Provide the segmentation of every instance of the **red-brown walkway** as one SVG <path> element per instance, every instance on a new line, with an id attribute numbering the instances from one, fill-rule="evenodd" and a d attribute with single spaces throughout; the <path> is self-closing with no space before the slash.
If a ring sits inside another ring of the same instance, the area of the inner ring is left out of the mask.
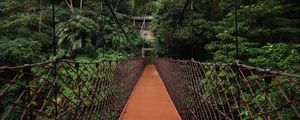
<path id="1" fill-rule="evenodd" d="M 126 107 L 124 108 L 123 113 L 120 118 L 120 120 L 180 120 L 180 117 L 167 91 L 165 87 L 156 70 L 154 65 L 148 65 L 145 69 L 136 86 L 134 90 L 131 95 Z"/>

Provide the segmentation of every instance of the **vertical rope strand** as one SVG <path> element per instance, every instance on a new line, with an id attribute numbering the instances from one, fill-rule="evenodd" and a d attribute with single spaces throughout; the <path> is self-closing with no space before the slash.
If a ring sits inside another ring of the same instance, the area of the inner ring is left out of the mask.
<path id="1" fill-rule="evenodd" d="M 235 38 L 236 52 L 236 59 L 239 59 L 239 49 L 238 34 L 238 2 L 239 1 L 235 0 L 234 6 L 235 16 Z"/>

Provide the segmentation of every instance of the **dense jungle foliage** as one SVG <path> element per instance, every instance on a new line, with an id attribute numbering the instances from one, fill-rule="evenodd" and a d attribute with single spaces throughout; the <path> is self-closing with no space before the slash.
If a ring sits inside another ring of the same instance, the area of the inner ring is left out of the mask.
<path id="1" fill-rule="evenodd" d="M 137 15 L 141 16 L 146 15 L 153 15 L 152 29 L 158 40 L 150 46 L 156 47 L 159 55 L 176 58 L 187 59 L 194 58 L 198 60 L 211 62 L 228 63 L 235 59 L 239 59 L 243 63 L 260 67 L 298 72 L 300 64 L 300 52 L 299 28 L 300 24 L 299 15 L 300 3 L 296 0 L 260 0 L 242 1 L 238 0 L 238 33 L 235 32 L 235 20 L 234 1 L 226 0 L 192 0 L 192 2 L 187 4 L 186 10 L 182 12 L 186 2 L 185 0 L 157 0 L 153 1 L 147 0 L 114 0 L 110 1 L 112 7 L 129 37 L 127 41 L 117 24 L 108 8 L 104 3 L 99 1 L 89 0 L 82 2 L 79 0 L 56 0 L 56 14 L 55 18 L 56 22 L 56 34 L 58 41 L 58 57 L 72 59 L 78 57 L 87 57 L 91 59 L 116 59 L 124 57 L 139 55 L 144 41 L 138 36 L 138 32 L 130 24 L 130 20 L 129 16 Z M 33 63 L 47 60 L 53 56 L 52 33 L 52 21 L 51 4 L 49 1 L 37 0 L 5 0 L 0 3 L 0 14 L 1 18 L 0 23 L 0 45 L 1 43 L 0 65 L 5 65 L 12 66 L 27 63 Z M 239 44 L 239 58 L 236 58 L 235 34 L 238 36 Z"/>
<path id="2" fill-rule="evenodd" d="M 73 59 L 77 57 L 86 57 L 92 59 L 118 59 L 124 57 L 130 57 L 138 55 L 143 41 L 138 35 L 138 33 L 130 24 L 130 15 L 133 14 L 134 4 L 129 1 L 119 1 L 117 0 L 111 1 L 111 7 L 117 12 L 117 16 L 128 37 L 127 40 L 108 8 L 108 5 L 101 1 L 89 0 L 82 1 L 78 0 L 55 0 L 55 10 L 56 14 L 55 18 L 56 30 L 56 35 L 58 50 L 57 49 L 58 54 L 56 57 L 67 59 Z M 49 58 L 53 57 L 53 47 L 52 10 L 51 1 L 45 0 L 4 0 L 0 2 L 0 46 L 0 64 L 1 66 L 5 65 L 12 66 L 28 63 L 34 63 L 48 60 Z"/>
<path id="3" fill-rule="evenodd" d="M 160 45 L 161 55 L 176 58 L 187 59 L 194 58 L 202 61 L 224 63 L 230 63 L 235 59 L 239 59 L 243 63 L 255 66 L 273 69 L 299 72 L 300 67 L 300 20 L 299 16 L 300 8 L 300 4 L 299 0 L 238 0 L 238 33 L 235 32 L 235 13 L 233 0 L 193 0 L 188 5 L 184 14 L 181 13 L 187 0 L 160 0 L 155 2 L 154 6 L 152 10 L 154 16 L 153 29 Z M 236 58 L 235 35 L 238 35 L 239 49 L 239 58 Z"/>

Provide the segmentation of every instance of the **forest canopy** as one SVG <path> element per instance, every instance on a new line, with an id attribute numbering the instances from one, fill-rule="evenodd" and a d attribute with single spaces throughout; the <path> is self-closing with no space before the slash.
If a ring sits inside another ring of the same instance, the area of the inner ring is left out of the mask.
<path id="1" fill-rule="evenodd" d="M 130 25 L 131 19 L 130 17 L 134 8 L 132 1 L 124 1 L 116 0 L 106 3 L 102 1 L 88 0 L 55 0 L 55 24 L 56 46 L 59 48 L 56 50 L 58 58 L 66 59 L 89 58 L 90 60 L 111 59 L 111 60 L 126 57 L 132 57 L 140 55 L 139 49 L 143 43 L 143 40 L 133 26 Z M 53 26 L 52 5 L 51 1 L 45 0 L 5 0 L 0 2 L 0 33 L 1 31 L 0 39 L 1 49 L 0 58 L 0 64 L 1 66 L 5 65 L 12 66 L 45 61 L 53 58 L 53 50 L 54 46 L 53 41 Z M 113 19 L 113 15 L 108 6 L 112 7 L 118 19 L 119 20 Z M 121 30 L 120 25 L 127 35 L 127 38 Z"/>
<path id="2" fill-rule="evenodd" d="M 207 62 L 230 63 L 235 59 L 239 59 L 243 63 L 255 66 L 281 70 L 294 71 L 299 71 L 300 54 L 299 25 L 300 27 L 299 14 L 299 4 L 298 0 L 253 0 L 247 1 L 237 0 L 237 22 L 238 32 L 235 28 L 235 2 L 231 0 L 191 0 L 187 4 L 187 0 L 110 0 L 109 4 L 118 18 L 128 37 L 124 35 L 108 6 L 104 1 L 88 0 L 55 0 L 55 20 L 58 57 L 68 59 L 80 58 L 101 59 L 115 59 L 132 56 L 139 56 L 141 47 L 145 45 L 155 47 L 157 55 L 167 57 L 183 59 L 194 59 Z M 53 57 L 52 15 L 51 1 L 41 0 L 5 0 L 0 2 L 0 33 L 1 55 L 0 64 L 10 66 L 45 61 Z M 154 33 L 157 39 L 154 43 L 146 43 L 139 35 L 138 31 L 131 24 L 131 16 L 144 16 L 151 14 L 154 18 L 151 25 Z M 236 35 L 238 39 L 239 51 L 238 58 L 236 56 Z"/>
<path id="3" fill-rule="evenodd" d="M 235 28 L 235 1 L 229 0 L 192 0 L 188 4 L 186 10 L 182 10 L 186 4 L 186 0 L 160 0 L 153 11 L 154 18 L 153 25 L 153 30 L 160 44 L 161 55 L 181 59 L 189 59 L 194 58 L 201 61 L 223 63 L 231 63 L 233 60 L 238 59 L 243 63 L 255 66 L 273 69 L 299 72 L 300 67 L 300 17 L 299 19 L 300 3 L 298 0 L 251 0 L 249 1 L 237 0 L 237 32 Z M 236 56 L 236 35 L 238 39 L 239 51 L 238 58 Z"/>

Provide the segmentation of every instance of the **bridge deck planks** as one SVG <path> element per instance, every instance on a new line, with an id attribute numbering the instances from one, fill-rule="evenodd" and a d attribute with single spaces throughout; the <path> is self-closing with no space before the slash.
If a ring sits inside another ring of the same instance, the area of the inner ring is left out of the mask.
<path id="1" fill-rule="evenodd" d="M 181 120 L 181 119 L 168 93 L 162 81 L 159 76 L 158 72 L 156 70 L 154 65 L 148 65 L 145 69 L 134 90 L 131 95 L 126 107 L 124 109 L 122 114 L 120 118 L 120 120 Z"/>

